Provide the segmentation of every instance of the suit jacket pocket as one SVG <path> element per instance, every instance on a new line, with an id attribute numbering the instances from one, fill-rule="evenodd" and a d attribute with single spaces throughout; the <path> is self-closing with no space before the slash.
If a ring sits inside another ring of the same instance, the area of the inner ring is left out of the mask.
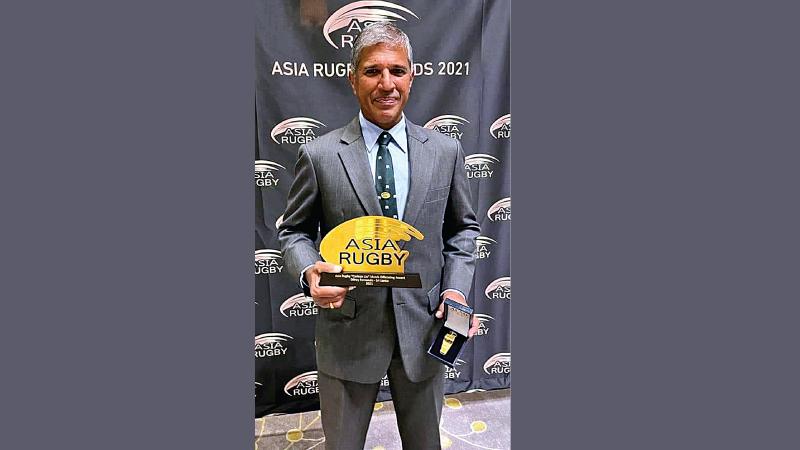
<path id="1" fill-rule="evenodd" d="M 432 288 L 427 294 L 429 303 L 429 312 L 432 313 L 438 308 L 440 301 L 440 283 L 436 283 Z"/>
<path id="2" fill-rule="evenodd" d="M 425 203 L 429 203 L 439 201 L 447 198 L 450 188 L 449 184 L 448 186 L 445 186 L 437 188 L 429 189 L 426 195 Z"/>

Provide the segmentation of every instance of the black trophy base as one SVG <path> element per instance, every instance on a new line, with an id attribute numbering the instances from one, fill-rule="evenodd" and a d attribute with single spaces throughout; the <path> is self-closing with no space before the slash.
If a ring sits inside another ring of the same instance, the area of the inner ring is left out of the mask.
<path id="1" fill-rule="evenodd" d="M 361 272 L 333 273 L 323 272 L 321 274 L 319 286 L 337 286 L 344 287 L 355 286 L 415 288 L 422 288 L 420 274 L 410 273 L 375 273 Z"/>

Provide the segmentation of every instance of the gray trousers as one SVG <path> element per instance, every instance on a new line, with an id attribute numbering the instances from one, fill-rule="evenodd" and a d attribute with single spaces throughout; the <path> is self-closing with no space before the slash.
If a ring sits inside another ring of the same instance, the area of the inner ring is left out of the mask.
<path id="1" fill-rule="evenodd" d="M 439 421 L 441 414 L 444 391 L 444 367 L 433 377 L 418 383 L 411 382 L 406 375 L 399 352 L 397 343 L 388 371 L 389 385 L 396 414 L 398 427 L 404 450 L 417 450 L 440 449 Z M 380 383 L 366 384 L 352 382 L 332 377 L 322 372 L 318 372 L 318 380 L 322 426 L 326 439 L 326 450 L 363 450 L 367 431 L 374 407 Z"/>

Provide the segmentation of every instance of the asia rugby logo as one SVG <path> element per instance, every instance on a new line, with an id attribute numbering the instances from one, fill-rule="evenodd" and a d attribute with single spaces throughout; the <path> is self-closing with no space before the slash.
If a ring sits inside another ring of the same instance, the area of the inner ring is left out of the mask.
<path id="1" fill-rule="evenodd" d="M 507 221 L 511 220 L 511 201 L 510 197 L 506 197 L 497 201 L 487 210 L 487 214 L 488 218 L 492 221 Z"/>
<path id="2" fill-rule="evenodd" d="M 485 335 L 489 333 L 489 329 L 488 325 L 489 321 L 493 321 L 495 319 L 491 316 L 486 314 L 477 314 L 477 313 L 473 315 L 479 320 L 479 328 L 476 334 L 477 335 L 481 336 Z"/>
<path id="3" fill-rule="evenodd" d="M 500 117 L 492 123 L 489 129 L 490 133 L 495 139 L 504 138 L 510 138 L 511 128 L 511 114 L 507 114 Z"/>
<path id="4" fill-rule="evenodd" d="M 255 336 L 255 358 L 281 356 L 286 355 L 287 347 L 284 345 L 288 339 L 293 339 L 293 337 L 289 335 L 281 333 L 266 333 Z"/>
<path id="5" fill-rule="evenodd" d="M 272 249 L 255 250 L 255 275 L 264 274 L 273 274 L 282 272 L 283 268 L 283 259 L 280 251 Z"/>
<path id="6" fill-rule="evenodd" d="M 461 139 L 463 135 L 461 129 L 465 124 L 469 124 L 468 120 L 462 117 L 455 115 L 442 115 L 432 119 L 425 124 L 424 128 L 433 130 L 456 139 Z"/>
<path id="7" fill-rule="evenodd" d="M 307 117 L 295 117 L 284 120 L 276 125 L 269 134 L 275 143 L 282 144 L 302 144 L 310 142 L 317 137 L 314 129 L 327 125 L 315 119 Z"/>
<path id="8" fill-rule="evenodd" d="M 267 160 L 255 160 L 255 182 L 256 186 L 265 187 L 272 187 L 277 186 L 280 179 L 276 175 L 277 171 L 286 169 L 285 167 L 277 163 Z"/>
<path id="9" fill-rule="evenodd" d="M 454 362 L 454 367 L 445 366 L 445 371 L 444 378 L 452 380 L 456 379 L 460 376 L 462 372 L 456 368 L 462 365 L 466 362 L 458 357 Z"/>
<path id="10" fill-rule="evenodd" d="M 511 300 L 511 277 L 500 277 L 489 283 L 485 290 L 486 297 L 490 299 L 496 299 Z"/>
<path id="11" fill-rule="evenodd" d="M 318 392 L 317 377 L 318 379 L 317 371 L 309 371 L 296 376 L 287 382 L 284 388 L 285 393 L 290 396 L 308 395 L 317 394 Z"/>
<path id="12" fill-rule="evenodd" d="M 407 21 L 407 18 L 400 14 L 402 12 L 419 19 L 415 13 L 405 7 L 386 1 L 368 0 L 352 2 L 335 11 L 328 19 L 323 27 L 323 34 L 327 42 L 335 48 L 352 47 L 356 36 L 369 24 L 377 22 L 394 22 L 398 20 Z M 346 28 L 339 38 L 339 46 L 335 44 L 331 33 Z"/>
<path id="13" fill-rule="evenodd" d="M 498 353 L 487 359 L 483 366 L 483 370 L 488 374 L 509 374 L 511 370 L 511 357 L 509 352 L 504 353 Z"/>
<path id="14" fill-rule="evenodd" d="M 306 297 L 303 293 L 299 293 L 290 297 L 281 304 L 280 309 L 281 314 L 285 317 L 291 318 L 318 315 L 318 309 L 311 297 Z"/>
<path id="15" fill-rule="evenodd" d="M 465 156 L 465 168 L 468 178 L 491 178 L 494 171 L 492 167 L 496 164 L 500 162 L 499 159 L 491 155 L 478 153 L 480 154 L 476 154 Z"/>
<path id="16" fill-rule="evenodd" d="M 481 259 L 488 258 L 491 254 L 490 246 L 497 243 L 495 240 L 486 236 L 481 235 L 476 238 L 475 242 L 476 246 L 475 255 L 474 253 L 476 259 Z"/>

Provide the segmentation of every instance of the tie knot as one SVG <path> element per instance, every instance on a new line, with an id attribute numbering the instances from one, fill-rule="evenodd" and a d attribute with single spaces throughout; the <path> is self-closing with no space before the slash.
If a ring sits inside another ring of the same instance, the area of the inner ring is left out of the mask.
<path id="1" fill-rule="evenodd" d="M 379 137 L 378 140 L 379 145 L 384 146 L 388 145 L 391 139 L 391 135 L 387 132 L 382 132 Z"/>

